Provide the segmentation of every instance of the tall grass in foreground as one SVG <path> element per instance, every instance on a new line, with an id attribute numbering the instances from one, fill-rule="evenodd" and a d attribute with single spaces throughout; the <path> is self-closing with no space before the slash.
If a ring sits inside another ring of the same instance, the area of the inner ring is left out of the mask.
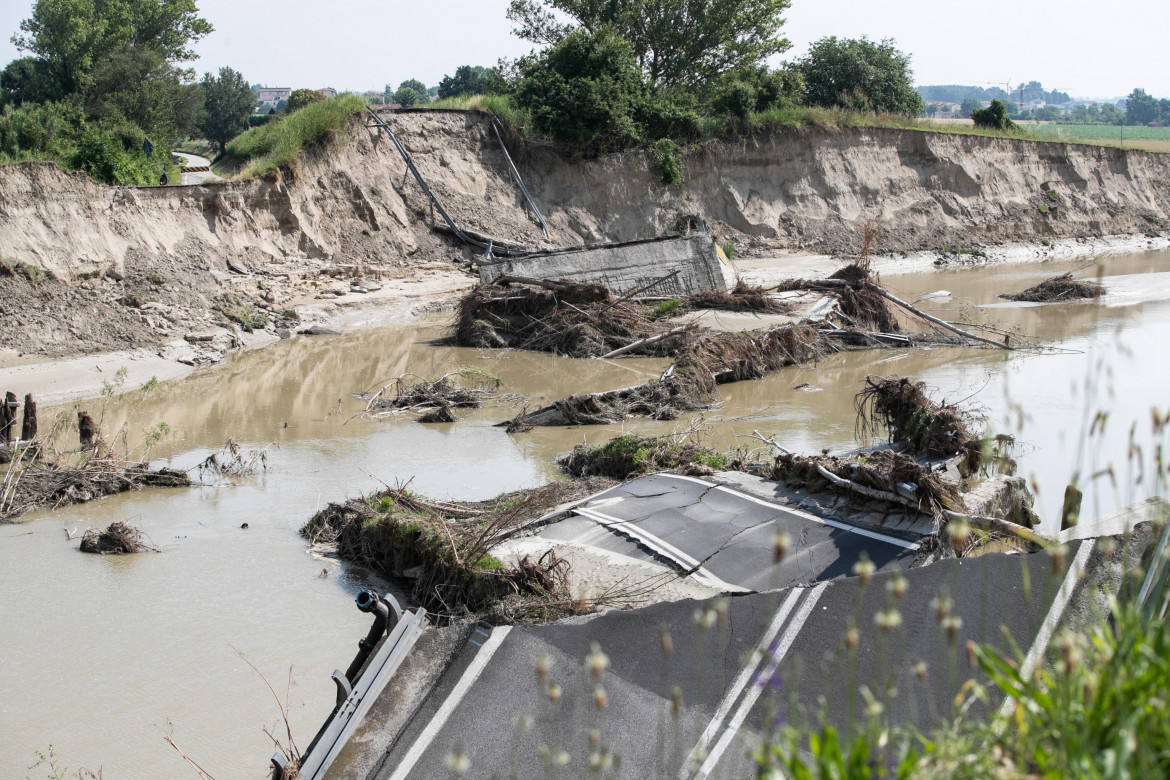
<path id="1" fill-rule="evenodd" d="M 348 94 L 311 104 L 280 119 L 249 130 L 229 142 L 226 148 L 228 154 L 239 159 L 251 161 L 242 173 L 244 177 L 265 175 L 280 167 L 286 167 L 295 170 L 299 159 L 306 145 L 320 140 L 329 134 L 343 128 L 351 118 L 364 110 L 366 102 L 358 96 Z"/>

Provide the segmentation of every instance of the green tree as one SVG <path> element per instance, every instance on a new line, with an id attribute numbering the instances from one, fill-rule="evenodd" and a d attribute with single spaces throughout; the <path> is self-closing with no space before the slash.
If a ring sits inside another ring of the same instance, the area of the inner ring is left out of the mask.
<path id="1" fill-rule="evenodd" d="M 1105 103 L 1100 106 L 1097 117 L 1097 121 L 1102 124 L 1120 124 L 1126 119 L 1126 114 L 1119 109 L 1114 103 Z"/>
<path id="2" fill-rule="evenodd" d="M 420 81 L 416 79 L 409 79 L 401 82 L 395 94 L 395 101 L 402 105 L 414 105 L 428 102 L 428 91 L 426 86 Z M 409 100 L 410 96 L 403 90 L 409 90 L 413 92 L 415 96 L 414 100 Z M 409 102 L 402 100 L 403 97 L 408 98 Z"/>
<path id="3" fill-rule="evenodd" d="M 206 72 L 202 81 L 202 87 L 205 98 L 205 112 L 201 126 L 204 137 L 215 143 L 222 153 L 228 141 L 247 128 L 247 121 L 252 112 L 254 103 L 250 86 L 240 73 L 228 67 L 224 67 L 219 70 L 218 77 Z"/>
<path id="4" fill-rule="evenodd" d="M 634 60 L 654 87 L 695 86 L 728 71 L 760 64 L 767 58 L 790 49 L 790 42 L 778 34 L 791 0 L 511 0 L 507 16 L 516 25 L 512 31 L 520 37 L 539 44 L 549 45 L 559 43 L 577 28 L 596 36 L 606 27 L 629 43 Z"/>
<path id="5" fill-rule="evenodd" d="M 421 93 L 412 87 L 404 86 L 398 89 L 394 94 L 394 102 L 402 106 L 415 106 L 425 101 L 425 93 Z"/>
<path id="6" fill-rule="evenodd" d="M 522 65 L 520 82 L 515 93 L 516 103 L 530 111 L 536 129 L 581 151 L 594 153 L 627 145 L 639 136 L 635 117 L 646 105 L 646 87 L 631 45 L 607 27 L 595 34 L 584 30 L 576 30 L 546 51 Z"/>
<path id="7" fill-rule="evenodd" d="M 1133 90 L 1126 99 L 1125 115 L 1127 124 L 1134 125 L 1145 125 L 1158 120 L 1159 116 L 1159 105 L 1158 100 L 1149 95 L 1144 89 L 1137 88 Z"/>
<path id="8" fill-rule="evenodd" d="M 864 37 L 860 39 L 842 39 L 832 36 L 816 41 L 800 64 L 807 86 L 808 100 L 812 105 L 904 114 L 914 116 L 923 112 L 923 99 L 913 88 L 909 56 L 896 48 L 892 39 L 873 42 Z"/>
<path id="9" fill-rule="evenodd" d="M 42 103 L 58 100 L 63 97 L 43 60 L 33 57 L 24 57 L 11 61 L 0 74 L 0 104 L 12 103 L 18 105 L 26 103 Z"/>
<path id="10" fill-rule="evenodd" d="M 19 33 L 12 36 L 11 41 L 18 49 L 29 52 L 45 62 L 63 94 L 73 94 L 81 90 L 93 69 L 111 52 L 128 47 L 143 47 L 157 50 L 166 61 L 174 63 L 193 58 L 192 44 L 213 31 L 212 26 L 198 15 L 194 0 L 36 0 L 31 16 L 21 22 Z"/>
<path id="11" fill-rule="evenodd" d="M 1164 124 L 1170 124 L 1170 99 L 1164 98 L 1159 101 L 1159 120 Z"/>
<path id="12" fill-rule="evenodd" d="M 988 108 L 981 108 L 972 112 L 971 117 L 977 127 L 1001 130 L 1008 130 L 1013 129 L 1017 126 L 1008 117 L 1008 111 L 1004 101 L 993 100 Z"/>
<path id="13" fill-rule="evenodd" d="M 494 94 L 501 92 L 505 85 L 502 77 L 498 70 L 479 66 L 468 66 L 464 65 L 457 68 L 454 76 L 444 76 L 439 85 L 437 94 L 440 99 L 469 95 Z"/>
<path id="14" fill-rule="evenodd" d="M 94 71 L 84 94 L 85 107 L 90 118 L 98 120 L 123 118 L 134 124 L 155 141 L 170 146 L 178 139 L 196 132 L 202 117 L 204 97 L 200 88 L 192 82 L 192 73 L 170 65 L 158 50 L 142 47 L 130 47 L 115 52 L 105 59 Z"/>
<path id="15" fill-rule="evenodd" d="M 313 103 L 321 101 L 325 99 L 324 95 L 317 90 L 305 89 L 298 89 L 292 91 L 287 102 L 287 111 L 291 113 Z"/>
<path id="16" fill-rule="evenodd" d="M 982 107 L 980 100 L 973 98 L 966 98 L 962 100 L 960 108 L 960 114 L 964 117 L 970 117 L 973 111 L 977 110 Z"/>

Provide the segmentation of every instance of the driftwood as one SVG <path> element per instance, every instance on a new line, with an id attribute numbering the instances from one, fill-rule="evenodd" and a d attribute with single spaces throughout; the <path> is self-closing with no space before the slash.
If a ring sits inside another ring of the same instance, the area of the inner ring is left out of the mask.
<path id="1" fill-rule="evenodd" d="M 1002 349 L 1010 351 L 1014 349 L 1010 345 L 981 337 L 958 328 L 949 323 L 925 313 L 906 302 L 892 295 L 880 287 L 870 284 L 873 289 L 884 298 L 904 308 L 925 320 L 957 334 L 965 338 L 980 342 Z"/>
<path id="2" fill-rule="evenodd" d="M 93 446 L 98 433 L 98 426 L 89 413 L 84 411 L 78 411 L 78 425 L 80 446 L 85 450 Z"/>
<path id="3" fill-rule="evenodd" d="M 19 407 L 17 396 L 12 391 L 7 392 L 0 411 L 0 440 L 4 443 L 10 443 L 14 438 L 14 430 L 16 422 L 16 412 Z"/>
<path id="4" fill-rule="evenodd" d="M 31 394 L 26 394 L 24 401 L 24 407 L 21 438 L 24 441 L 31 441 L 36 438 L 38 425 L 37 424 L 37 406 Z"/>
<path id="5" fill-rule="evenodd" d="M 673 329 L 667 332 L 654 336 L 640 340 L 601 356 L 600 359 L 607 359 L 616 357 L 627 353 L 638 348 L 661 341 L 672 336 L 678 335 L 692 328 L 694 324 L 688 324 Z"/>
<path id="6" fill-rule="evenodd" d="M 1051 538 L 1020 525 L 1002 519 L 957 513 L 943 508 L 944 515 L 950 520 L 966 521 L 973 526 L 986 530 L 996 531 L 1012 535 L 1041 547 L 1048 547 L 1054 542 Z M 924 512 L 917 502 L 892 492 L 874 489 L 838 476 L 817 464 L 817 470 L 820 475 L 833 484 L 871 498 L 899 504 L 920 512 Z"/>

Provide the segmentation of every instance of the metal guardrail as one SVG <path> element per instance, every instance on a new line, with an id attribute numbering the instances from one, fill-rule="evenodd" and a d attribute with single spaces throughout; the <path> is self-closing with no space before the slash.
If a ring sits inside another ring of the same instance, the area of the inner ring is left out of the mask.
<path id="1" fill-rule="evenodd" d="M 545 240 L 551 240 L 551 234 L 544 218 L 527 189 L 506 147 L 499 129 L 500 124 L 497 118 L 493 116 L 491 122 L 492 128 L 498 140 L 511 173 L 515 181 L 522 193 L 528 206 L 539 221 Z"/>
<path id="2" fill-rule="evenodd" d="M 1170 607 L 1170 534 L 1170 521 L 1165 527 L 1158 543 L 1155 548 L 1146 577 L 1139 593 L 1138 601 L 1143 617 L 1147 620 L 1165 620 Z"/>
<path id="3" fill-rule="evenodd" d="M 403 613 L 394 598 L 388 594 L 384 598 L 399 618 L 396 623 L 352 686 L 346 676 L 339 670 L 334 671 L 332 677 L 337 687 L 338 705 L 302 758 L 297 777 L 301 780 L 319 780 L 324 777 L 334 761 L 353 735 L 362 720 L 429 624 L 424 609 Z M 278 752 L 271 759 L 278 779 L 285 776 L 286 765 L 283 755 Z"/>

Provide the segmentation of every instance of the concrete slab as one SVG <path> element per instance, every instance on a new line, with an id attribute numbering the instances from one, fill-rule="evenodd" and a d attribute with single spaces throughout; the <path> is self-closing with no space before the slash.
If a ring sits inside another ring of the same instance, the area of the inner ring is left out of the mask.
<path id="1" fill-rule="evenodd" d="M 735 272 L 720 259 L 720 253 L 711 237 L 705 233 L 663 239 L 563 250 L 489 262 L 481 262 L 479 268 L 481 280 L 488 284 L 503 275 L 510 275 L 548 280 L 562 279 L 603 284 L 617 295 L 675 271 L 679 272 L 677 276 L 656 286 L 646 294 L 676 296 L 683 296 L 714 290 L 724 290 L 727 286 L 727 276 Z"/>
<path id="2" fill-rule="evenodd" d="M 756 774 L 749 754 L 778 722 L 804 723 L 823 708 L 830 723 L 842 727 L 861 719 L 862 685 L 879 700 L 893 723 L 928 729 L 950 714 L 952 700 L 972 673 L 962 650 L 969 640 L 1007 648 L 1004 627 L 1026 656 L 1021 663 L 1038 664 L 1058 626 L 1078 620 L 1077 606 L 1091 599 L 1103 583 L 1116 587 L 1119 560 L 1133 557 L 1133 550 L 1105 549 L 1090 540 L 1072 542 L 1061 567 L 1049 553 L 988 555 L 973 559 L 946 561 L 900 573 L 907 586 L 899 597 L 887 587 L 895 573 L 878 573 L 867 585 L 854 577 L 797 588 L 704 601 L 681 601 L 548 625 L 494 629 L 482 648 L 470 648 L 453 664 L 409 728 L 387 748 L 385 763 L 375 777 L 399 780 L 447 775 L 450 757 L 459 754 L 469 763 L 469 777 L 584 776 L 602 755 L 619 756 L 623 777 L 742 777 Z M 963 621 L 949 633 L 938 619 L 937 597 L 952 599 L 951 613 Z M 889 631 L 877 626 L 873 616 L 892 606 L 902 621 Z M 596 678 L 588 659 L 595 646 L 608 656 L 608 668 Z M 559 690 L 555 703 L 537 677 L 538 658 Z M 843 641 L 851 627 L 859 634 L 853 651 Z M 999 707 L 1002 701 L 991 689 L 989 707 Z"/>

